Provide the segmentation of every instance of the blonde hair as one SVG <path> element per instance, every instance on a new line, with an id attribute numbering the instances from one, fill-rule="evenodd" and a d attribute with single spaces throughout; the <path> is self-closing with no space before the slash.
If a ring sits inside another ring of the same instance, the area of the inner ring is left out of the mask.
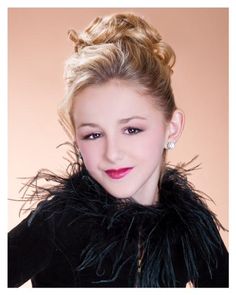
<path id="1" fill-rule="evenodd" d="M 97 17 L 85 30 L 78 35 L 73 29 L 68 32 L 69 38 L 73 41 L 75 53 L 65 62 L 64 78 L 66 85 L 66 91 L 64 99 L 60 105 L 58 112 L 61 123 L 69 136 L 74 139 L 75 133 L 72 116 L 73 98 L 83 89 L 91 85 L 99 84 L 100 85 L 114 78 L 134 82 L 142 86 L 146 94 L 151 95 L 155 100 L 158 106 L 164 113 L 166 120 L 170 120 L 176 107 L 171 85 L 171 78 L 172 68 L 175 63 L 175 54 L 173 50 L 167 43 L 163 42 L 161 37 L 157 30 L 146 22 L 144 19 L 131 13 L 122 13 L 101 17 Z"/>

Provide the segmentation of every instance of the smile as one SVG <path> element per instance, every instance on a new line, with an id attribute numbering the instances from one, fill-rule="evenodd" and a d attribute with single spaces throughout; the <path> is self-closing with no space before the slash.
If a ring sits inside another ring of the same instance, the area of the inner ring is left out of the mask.
<path id="1" fill-rule="evenodd" d="M 129 167 L 127 168 L 116 169 L 108 170 L 105 171 L 110 178 L 114 179 L 118 179 L 122 178 L 128 174 L 133 168 L 134 167 Z"/>

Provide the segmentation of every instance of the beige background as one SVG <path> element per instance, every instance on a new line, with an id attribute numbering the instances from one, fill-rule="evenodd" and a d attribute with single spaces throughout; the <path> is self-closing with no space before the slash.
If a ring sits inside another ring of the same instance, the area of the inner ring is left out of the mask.
<path id="1" fill-rule="evenodd" d="M 66 152 L 66 148 L 56 149 L 56 146 L 68 140 L 57 120 L 57 105 L 63 96 L 64 88 L 62 76 L 64 60 L 72 53 L 72 45 L 67 38 L 67 29 L 74 28 L 80 32 L 95 16 L 117 12 L 130 11 L 144 17 L 158 29 L 164 40 L 170 43 L 176 52 L 177 60 L 173 77 L 173 87 L 177 104 L 186 114 L 186 123 L 184 132 L 175 149 L 169 153 L 169 160 L 173 163 L 188 161 L 197 154 L 199 155 L 197 162 L 202 164 L 202 169 L 195 172 L 190 178 L 197 188 L 211 196 L 216 204 L 209 203 L 210 207 L 216 214 L 225 227 L 228 227 L 228 9 L 186 9 L 182 8 L 172 9 L 104 9 L 100 8 L 86 9 L 18 9 L 9 9 L 9 198 L 20 198 L 19 190 L 22 186 L 23 180 L 16 179 L 20 177 L 33 176 L 41 168 L 47 168 L 60 173 L 66 166 L 66 161 L 62 159 Z M 18 214 L 21 202 L 9 201 L 9 229 L 16 225 L 19 221 L 28 215 L 23 215 L 19 218 Z M 228 236 L 227 232 L 221 232 L 224 241 L 228 246 Z"/>

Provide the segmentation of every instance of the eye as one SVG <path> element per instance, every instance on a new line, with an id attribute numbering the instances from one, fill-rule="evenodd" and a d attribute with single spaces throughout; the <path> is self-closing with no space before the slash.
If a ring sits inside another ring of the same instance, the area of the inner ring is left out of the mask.
<path id="1" fill-rule="evenodd" d="M 99 133 L 93 133 L 89 134 L 83 137 L 83 140 L 94 140 L 100 137 L 102 135 Z"/>
<path id="2" fill-rule="evenodd" d="M 144 130 L 138 129 L 140 128 L 129 127 L 125 129 L 125 134 L 131 135 L 139 133 L 143 131 Z"/>

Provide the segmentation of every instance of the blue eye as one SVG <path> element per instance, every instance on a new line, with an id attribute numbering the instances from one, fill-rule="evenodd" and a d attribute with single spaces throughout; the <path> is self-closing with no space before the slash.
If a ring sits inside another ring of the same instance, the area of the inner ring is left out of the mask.
<path id="1" fill-rule="evenodd" d="M 132 135 L 137 134 L 143 131 L 144 130 L 142 130 L 138 128 L 129 127 L 125 129 L 125 134 L 127 134 Z"/>
<path id="2" fill-rule="evenodd" d="M 83 137 L 83 140 L 94 140 L 100 137 L 102 135 L 99 133 L 92 133 Z"/>

